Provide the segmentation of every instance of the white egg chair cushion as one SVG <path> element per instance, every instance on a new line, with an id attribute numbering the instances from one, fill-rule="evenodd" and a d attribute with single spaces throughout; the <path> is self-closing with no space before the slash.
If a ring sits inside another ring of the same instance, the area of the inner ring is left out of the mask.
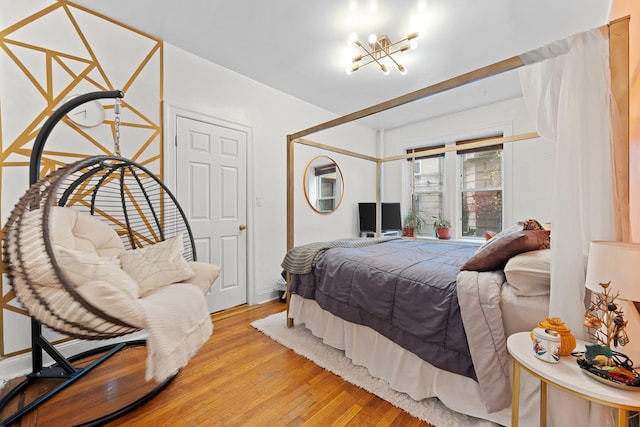
<path id="1" fill-rule="evenodd" d="M 111 316 L 148 332 L 146 378 L 161 382 L 184 366 L 211 335 L 213 327 L 204 296 L 220 273 L 220 266 L 194 261 L 186 262 L 181 256 L 182 236 L 144 248 L 125 251 L 120 238 L 112 228 L 88 214 L 79 212 L 71 208 L 53 207 L 51 211 L 50 223 L 50 233 L 59 266 L 81 296 L 88 302 Z M 138 277 L 134 263 L 128 263 L 129 273 L 121 268 L 120 261 L 122 257 L 135 259 L 155 246 L 159 248 L 173 247 L 168 256 L 174 262 L 156 263 L 162 274 L 148 274 L 149 265 L 142 266 L 146 272 L 145 292 L 141 293 L 134 277 Z M 149 282 L 149 276 L 163 280 L 159 286 L 153 287 Z M 64 292 L 53 289 L 50 291 L 60 293 L 61 307 L 65 298 Z M 180 252 L 180 260 L 175 259 L 176 250 Z M 171 269 L 180 271 L 175 274 L 171 273 Z"/>

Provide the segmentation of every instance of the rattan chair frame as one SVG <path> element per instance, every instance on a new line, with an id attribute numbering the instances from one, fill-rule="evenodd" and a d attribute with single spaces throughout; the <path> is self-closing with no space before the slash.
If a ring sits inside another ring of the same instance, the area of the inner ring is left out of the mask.
<path id="1" fill-rule="evenodd" d="M 8 417 L 0 421 L 0 425 L 8 425 L 18 420 L 75 382 L 118 352 L 127 348 L 145 345 L 145 340 L 135 340 L 102 346 L 72 357 L 65 357 L 43 335 L 42 324 L 73 338 L 96 340 L 120 337 L 140 329 L 110 314 L 83 298 L 58 262 L 50 228 L 51 213 L 54 207 L 67 207 L 89 214 L 114 228 L 122 240 L 125 249 L 134 249 L 158 242 L 182 232 L 185 259 L 196 261 L 196 251 L 194 238 L 184 212 L 174 196 L 160 179 L 143 166 L 131 160 L 117 156 L 93 156 L 65 166 L 39 180 L 41 158 L 45 143 L 54 126 L 69 112 L 83 103 L 103 98 L 124 98 L 122 91 L 105 91 L 85 94 L 68 101 L 55 111 L 44 124 L 37 137 L 32 150 L 29 173 L 31 186 L 15 206 L 4 228 L 3 260 L 8 279 L 19 300 L 31 316 L 32 354 L 32 372 L 0 400 L 0 411 L 10 401 L 40 379 L 65 379 L 60 384 Z M 173 375 L 142 396 L 107 414 L 101 414 L 82 425 L 86 426 L 102 425 L 135 409 L 156 395 L 174 379 Z M 76 361 L 99 354 L 95 361 L 82 368 L 74 367 Z M 50 366 L 43 366 L 43 351 L 56 362 Z"/>

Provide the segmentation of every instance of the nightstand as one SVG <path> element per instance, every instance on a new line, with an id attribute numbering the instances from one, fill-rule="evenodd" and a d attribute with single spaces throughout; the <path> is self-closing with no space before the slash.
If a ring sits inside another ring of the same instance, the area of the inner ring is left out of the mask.
<path id="1" fill-rule="evenodd" d="M 573 356 L 561 356 L 559 363 L 549 363 L 535 358 L 529 332 L 522 332 L 511 335 L 507 341 L 507 348 L 514 361 L 512 396 L 512 427 L 518 427 L 519 396 L 520 390 L 520 368 L 524 369 L 540 380 L 540 427 L 546 427 L 546 408 L 547 384 L 584 399 L 618 409 L 617 427 L 627 426 L 628 411 L 640 411 L 640 391 L 633 391 L 623 390 L 598 382 L 584 374 Z M 575 351 L 583 351 L 585 342 L 578 341 Z"/>

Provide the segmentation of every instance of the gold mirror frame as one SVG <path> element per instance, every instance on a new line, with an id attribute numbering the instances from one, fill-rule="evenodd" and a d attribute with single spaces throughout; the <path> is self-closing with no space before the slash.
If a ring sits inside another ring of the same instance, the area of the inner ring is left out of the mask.
<path id="1" fill-rule="evenodd" d="M 338 165 L 333 158 L 324 155 L 319 155 L 310 160 L 305 169 L 303 180 L 303 187 L 306 200 L 310 207 L 315 211 L 322 214 L 328 214 L 334 212 L 340 205 L 343 199 L 344 193 L 344 180 L 343 175 Z M 325 184 L 329 184 L 332 194 L 322 197 L 321 193 L 326 186 Z M 325 183 L 318 181 L 319 179 L 329 181 Z"/>

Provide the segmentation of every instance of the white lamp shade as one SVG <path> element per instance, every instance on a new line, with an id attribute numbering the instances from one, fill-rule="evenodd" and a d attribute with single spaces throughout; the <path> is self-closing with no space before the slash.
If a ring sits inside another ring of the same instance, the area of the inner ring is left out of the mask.
<path id="1" fill-rule="evenodd" d="M 613 294 L 619 291 L 621 300 L 640 301 L 640 244 L 608 241 L 592 241 L 590 244 L 585 285 L 590 290 L 601 293 L 604 289 L 598 284 L 610 282 L 610 288 Z"/>

